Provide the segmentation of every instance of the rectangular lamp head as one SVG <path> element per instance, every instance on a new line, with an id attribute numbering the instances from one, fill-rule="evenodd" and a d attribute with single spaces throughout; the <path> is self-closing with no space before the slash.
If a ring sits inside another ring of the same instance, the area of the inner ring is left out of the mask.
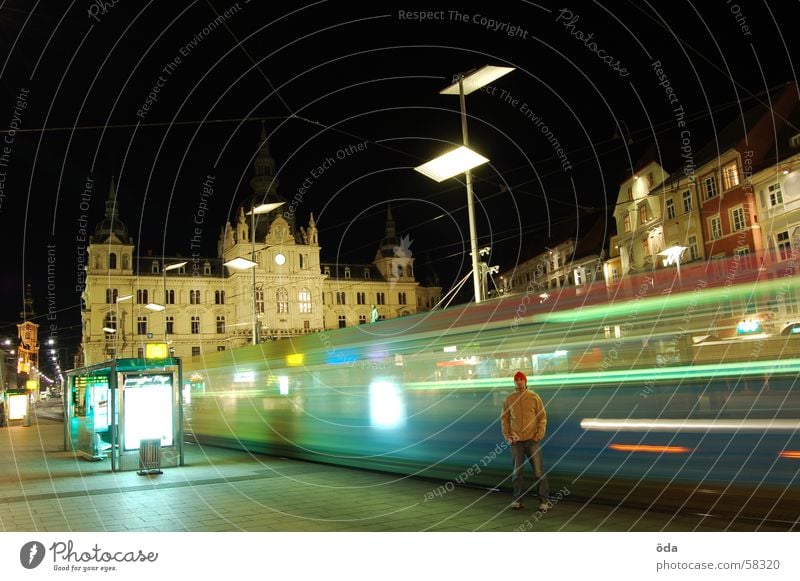
<path id="1" fill-rule="evenodd" d="M 245 270 L 253 268 L 258 264 L 253 261 L 243 258 L 239 257 L 223 263 L 223 265 L 236 270 Z"/>
<path id="2" fill-rule="evenodd" d="M 415 168 L 415 170 L 438 182 L 442 181 L 488 162 L 490 160 L 466 147 L 462 146 Z"/>
<path id="3" fill-rule="evenodd" d="M 515 69 L 512 67 L 503 67 L 491 65 L 486 65 L 463 77 L 463 87 L 464 95 L 467 95 L 485 86 Z M 459 95 L 459 84 L 456 82 L 439 91 L 442 94 Z"/>

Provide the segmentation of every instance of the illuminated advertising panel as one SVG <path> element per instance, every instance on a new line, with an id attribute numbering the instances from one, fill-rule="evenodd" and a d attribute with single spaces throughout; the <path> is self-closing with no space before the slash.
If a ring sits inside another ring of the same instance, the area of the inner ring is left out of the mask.
<path id="1" fill-rule="evenodd" d="M 125 450 L 138 450 L 142 439 L 161 439 L 161 446 L 171 446 L 173 442 L 173 401 L 172 384 L 173 378 L 171 374 L 144 374 L 140 375 L 126 375 L 124 381 L 124 442 Z"/>
<path id="2" fill-rule="evenodd" d="M 15 420 L 24 419 L 27 409 L 28 394 L 8 394 L 8 401 L 9 405 L 8 412 L 8 420 Z"/>

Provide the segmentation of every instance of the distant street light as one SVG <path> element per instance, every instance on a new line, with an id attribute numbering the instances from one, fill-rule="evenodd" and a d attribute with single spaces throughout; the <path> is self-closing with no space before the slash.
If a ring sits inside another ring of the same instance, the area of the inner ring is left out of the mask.
<path id="1" fill-rule="evenodd" d="M 256 271 L 257 262 L 254 261 L 256 252 L 255 249 L 255 215 L 268 213 L 282 206 L 286 202 L 273 202 L 269 203 L 264 203 L 253 207 L 248 213 L 251 217 L 251 229 L 250 233 L 251 241 L 251 260 L 240 257 L 231 260 L 224 263 L 224 266 L 238 270 L 242 270 L 251 269 L 252 273 L 252 344 L 258 344 L 260 341 L 260 330 L 257 318 L 256 289 Z"/>
<path id="2" fill-rule="evenodd" d="M 475 91 L 514 70 L 514 68 L 488 65 L 466 74 L 458 73 L 456 82 L 441 90 L 440 94 L 459 95 L 460 103 L 462 134 L 462 146 L 414 169 L 438 182 L 461 173 L 465 173 L 470 236 L 470 241 L 473 282 L 475 303 L 480 303 L 482 299 L 481 273 L 479 268 L 471 169 L 490 160 L 469 149 L 465 96 Z"/>

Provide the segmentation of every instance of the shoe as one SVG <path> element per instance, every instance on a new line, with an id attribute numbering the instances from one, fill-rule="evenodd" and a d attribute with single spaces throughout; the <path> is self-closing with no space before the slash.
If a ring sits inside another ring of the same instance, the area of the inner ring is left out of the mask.
<path id="1" fill-rule="evenodd" d="M 548 512 L 550 506 L 547 502 L 543 502 L 539 504 L 538 510 L 544 513 Z"/>
<path id="2" fill-rule="evenodd" d="M 523 506 L 520 502 L 514 502 L 511 504 L 511 508 L 514 510 L 520 510 L 524 507 Z"/>

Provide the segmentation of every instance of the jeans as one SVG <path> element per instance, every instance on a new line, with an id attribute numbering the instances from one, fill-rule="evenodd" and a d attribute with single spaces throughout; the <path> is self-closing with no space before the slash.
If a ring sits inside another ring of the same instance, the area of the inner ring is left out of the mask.
<path id="1" fill-rule="evenodd" d="M 537 480 L 534 484 L 534 488 L 538 486 L 537 494 L 539 498 L 540 502 L 546 502 L 549 497 L 549 490 L 547 478 L 544 474 L 542 458 L 540 450 L 540 443 L 532 440 L 524 440 L 512 444 L 511 448 L 514 467 L 513 476 L 513 493 L 514 501 L 521 502 L 525 493 L 523 473 L 526 459 L 529 460 L 534 471 L 534 475 Z"/>

